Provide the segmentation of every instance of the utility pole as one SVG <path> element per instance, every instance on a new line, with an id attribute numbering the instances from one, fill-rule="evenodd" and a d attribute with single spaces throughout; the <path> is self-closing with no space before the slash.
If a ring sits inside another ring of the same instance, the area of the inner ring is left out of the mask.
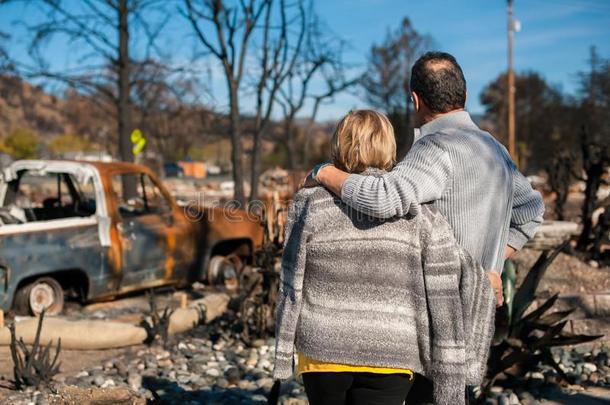
<path id="1" fill-rule="evenodd" d="M 507 77 L 508 83 L 507 87 L 508 99 L 508 146 L 509 152 L 513 160 L 517 161 L 517 156 L 515 136 L 515 128 L 516 124 L 515 119 L 515 90 L 513 66 L 513 40 L 515 25 L 514 27 L 513 14 L 513 0 L 508 0 L 508 70 Z"/>

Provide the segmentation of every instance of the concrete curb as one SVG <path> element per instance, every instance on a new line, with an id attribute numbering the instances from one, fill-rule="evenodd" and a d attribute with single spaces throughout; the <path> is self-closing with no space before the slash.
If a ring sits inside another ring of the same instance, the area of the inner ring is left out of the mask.
<path id="1" fill-rule="evenodd" d="M 50 343 L 55 346 L 60 337 L 62 348 L 72 350 L 98 350 L 123 347 L 142 344 L 147 336 L 144 328 L 127 323 L 99 320 L 84 320 L 72 321 L 56 317 L 49 317 L 44 320 L 41 336 L 41 344 L 46 345 Z M 206 323 L 221 315 L 226 310 L 229 300 L 229 295 L 221 293 L 215 293 L 191 302 L 189 308 L 176 310 L 170 318 L 169 333 L 174 334 L 184 332 L 189 330 L 196 326 L 199 320 L 199 312 L 197 308 L 202 304 L 206 309 Z M 27 318 L 15 323 L 17 338 L 22 338 L 27 345 L 33 343 L 38 323 L 38 318 Z M 0 330 L 0 346 L 6 346 L 10 344 L 10 332 L 7 326 Z"/>

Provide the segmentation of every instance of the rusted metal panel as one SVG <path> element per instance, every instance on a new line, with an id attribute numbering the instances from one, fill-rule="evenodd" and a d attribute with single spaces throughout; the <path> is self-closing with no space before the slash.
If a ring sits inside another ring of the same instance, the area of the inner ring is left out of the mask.
<path id="1" fill-rule="evenodd" d="M 60 270 L 79 269 L 89 280 L 87 300 L 109 298 L 125 292 L 168 284 L 174 284 L 202 278 L 207 256 L 217 244 L 228 241 L 245 241 L 252 250 L 259 248 L 264 240 L 260 217 L 242 210 L 201 207 L 202 217 L 195 218 L 185 215 L 184 208 L 178 206 L 163 184 L 149 168 L 131 163 L 118 162 L 20 161 L 3 172 L 4 180 L 14 180 L 22 170 L 40 170 L 55 173 L 69 172 L 80 181 L 91 178 L 94 182 L 97 208 L 94 216 L 82 218 L 78 217 L 0 226 L 0 256 L 6 263 L 5 270 L 0 270 L 0 284 L 3 274 L 8 281 L 0 292 L 0 308 L 9 309 L 19 283 L 28 278 Z M 122 218 L 119 209 L 119 202 L 112 183 L 113 176 L 125 174 L 147 174 L 168 203 L 169 211 L 159 214 L 152 213 L 128 219 Z M 132 230 L 148 237 L 134 241 L 130 234 Z M 130 220 L 135 228 L 128 229 Z"/>
<path id="2" fill-rule="evenodd" d="M 16 291 L 19 284 L 28 278 L 55 272 L 59 270 L 81 270 L 89 278 L 89 295 L 94 296 L 102 291 L 106 290 L 109 279 L 113 277 L 109 272 L 106 265 L 106 249 L 100 245 L 96 223 L 87 225 L 62 227 L 51 232 L 43 229 L 28 232 L 5 235 L 1 236 L 0 255 L 7 266 L 12 270 L 6 290 L 0 290 L 0 308 L 6 310 L 10 309 Z"/>

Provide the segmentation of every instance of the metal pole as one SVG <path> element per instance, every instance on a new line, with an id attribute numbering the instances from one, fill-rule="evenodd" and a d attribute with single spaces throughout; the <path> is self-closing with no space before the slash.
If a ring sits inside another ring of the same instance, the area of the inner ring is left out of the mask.
<path id="1" fill-rule="evenodd" d="M 508 91 L 508 148 L 510 154 L 515 161 L 517 160 L 517 156 L 515 134 L 515 129 L 516 125 L 515 118 L 515 90 L 513 66 L 513 38 L 514 34 L 513 11 L 513 0 L 508 0 L 508 72 L 507 77 L 508 83 L 507 87 Z"/>

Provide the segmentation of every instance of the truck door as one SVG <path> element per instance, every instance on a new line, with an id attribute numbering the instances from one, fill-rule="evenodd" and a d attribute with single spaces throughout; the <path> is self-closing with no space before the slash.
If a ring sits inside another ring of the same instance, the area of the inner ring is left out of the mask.
<path id="1" fill-rule="evenodd" d="M 172 206 L 148 175 L 143 173 L 129 173 L 114 176 L 112 180 L 113 188 L 117 197 L 120 220 L 117 224 L 122 251 L 123 273 L 121 288 L 152 286 L 163 283 L 166 276 L 166 262 L 172 255 L 168 241 L 168 235 L 173 224 Z"/>

